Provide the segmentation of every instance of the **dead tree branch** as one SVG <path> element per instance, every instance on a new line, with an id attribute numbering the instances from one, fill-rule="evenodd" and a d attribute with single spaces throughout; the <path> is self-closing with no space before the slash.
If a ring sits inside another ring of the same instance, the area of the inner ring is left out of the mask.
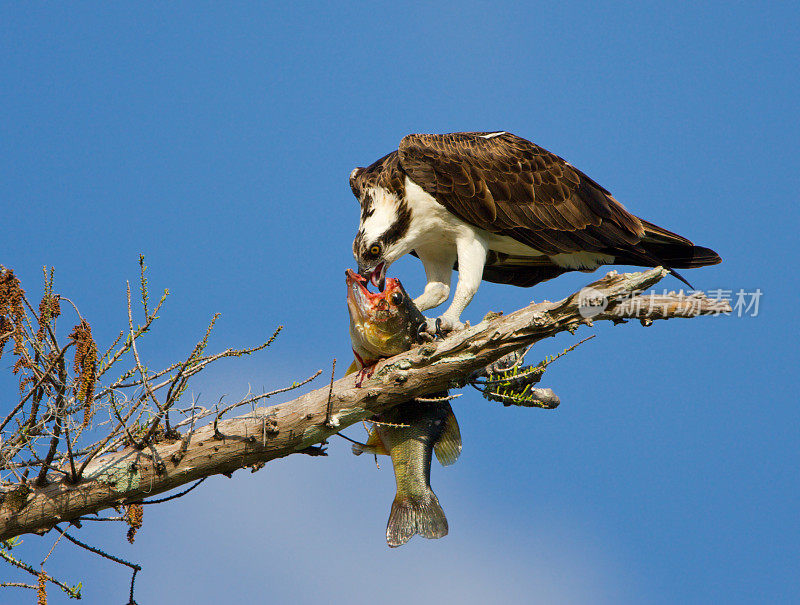
<path id="1" fill-rule="evenodd" d="M 193 429 L 178 438 L 167 437 L 142 450 L 130 447 L 92 459 L 79 473 L 79 483 L 70 483 L 66 478 L 54 479 L 44 486 L 30 486 L 24 501 L 12 507 L 0 506 L 0 541 L 25 533 L 46 531 L 60 522 L 71 521 L 109 507 L 139 500 L 214 474 L 225 473 L 308 450 L 343 428 L 379 413 L 400 402 L 465 385 L 474 373 L 508 354 L 563 331 L 575 332 L 579 327 L 601 320 L 623 323 L 629 319 L 639 319 L 645 326 L 657 319 L 730 313 L 728 301 L 708 299 L 701 294 L 666 293 L 661 295 L 641 295 L 669 273 L 661 267 L 644 272 L 624 274 L 612 273 L 562 301 L 533 304 L 505 316 L 494 317 L 439 341 L 431 342 L 379 363 L 374 374 L 356 389 L 354 374 L 282 404 L 255 409 L 249 414 Z"/>

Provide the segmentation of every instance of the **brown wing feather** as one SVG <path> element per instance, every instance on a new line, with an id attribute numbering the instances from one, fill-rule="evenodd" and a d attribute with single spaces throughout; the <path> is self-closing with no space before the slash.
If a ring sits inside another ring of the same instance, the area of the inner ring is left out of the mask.
<path id="1" fill-rule="evenodd" d="M 589 250 L 601 250 L 622 245 L 636 245 L 645 234 L 642 222 L 631 214 L 602 187 L 558 156 L 520 137 L 507 133 L 487 139 L 480 136 L 488 133 L 453 133 L 449 134 L 411 134 L 402 139 L 398 150 L 400 165 L 410 178 L 458 217 L 488 231 L 509 236 L 548 254 Z"/>

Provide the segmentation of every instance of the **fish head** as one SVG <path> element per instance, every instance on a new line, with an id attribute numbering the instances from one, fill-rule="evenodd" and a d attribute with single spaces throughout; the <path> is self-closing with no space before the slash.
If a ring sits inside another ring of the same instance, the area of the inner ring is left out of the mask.
<path id="1" fill-rule="evenodd" d="M 377 357 L 389 357 L 409 349 L 416 341 L 418 329 L 425 320 L 397 278 L 386 278 L 383 291 L 373 293 L 368 290 L 369 281 L 363 276 L 349 269 L 346 272 L 347 300 L 351 326 L 351 335 L 354 347 L 369 351 Z"/>

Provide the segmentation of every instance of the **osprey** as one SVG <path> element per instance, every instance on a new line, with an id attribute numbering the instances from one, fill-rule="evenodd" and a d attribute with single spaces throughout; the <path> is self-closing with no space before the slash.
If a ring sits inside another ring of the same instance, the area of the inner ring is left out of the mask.
<path id="1" fill-rule="evenodd" d="M 423 292 L 414 302 L 421 311 L 433 308 L 448 300 L 452 269 L 457 268 L 459 275 L 452 303 L 436 323 L 445 330 L 460 328 L 459 316 L 476 293 L 481 280 L 527 287 L 569 271 L 591 271 L 602 265 L 621 264 L 678 269 L 717 264 L 721 260 L 717 253 L 631 214 L 606 189 L 560 157 L 521 137 L 503 131 L 441 134 L 410 134 L 402 139 L 398 148 L 366 168 L 357 168 L 350 174 L 350 185 L 361 206 L 360 225 L 352 247 L 361 274 L 382 290 L 388 265 L 410 252 L 422 261 L 428 282 Z"/>

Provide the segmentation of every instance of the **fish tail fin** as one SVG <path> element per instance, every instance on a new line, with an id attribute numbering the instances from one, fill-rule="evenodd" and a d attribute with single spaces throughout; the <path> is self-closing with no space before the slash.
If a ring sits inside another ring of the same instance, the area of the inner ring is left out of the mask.
<path id="1" fill-rule="evenodd" d="M 413 535 L 418 534 L 426 538 L 435 539 L 445 536 L 448 532 L 448 524 L 443 510 L 436 496 L 431 489 L 428 493 L 420 496 L 396 496 L 393 502 L 387 526 L 386 537 L 389 547 L 397 547 L 406 543 Z"/>

